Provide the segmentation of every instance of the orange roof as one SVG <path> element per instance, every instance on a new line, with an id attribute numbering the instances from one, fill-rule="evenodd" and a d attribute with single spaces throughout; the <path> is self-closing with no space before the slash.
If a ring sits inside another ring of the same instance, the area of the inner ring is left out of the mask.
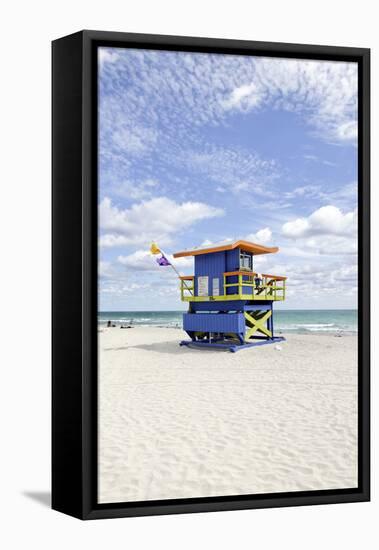
<path id="1" fill-rule="evenodd" d="M 275 253 L 279 250 L 278 247 L 268 247 L 243 240 L 239 240 L 234 242 L 229 242 L 217 245 L 200 247 L 196 248 L 192 250 L 187 250 L 175 253 L 173 256 L 175 258 L 187 256 L 193 256 L 210 253 L 223 251 L 230 250 L 237 248 L 242 248 L 240 249 L 246 252 L 250 252 L 256 255 L 263 254 L 271 253 Z"/>

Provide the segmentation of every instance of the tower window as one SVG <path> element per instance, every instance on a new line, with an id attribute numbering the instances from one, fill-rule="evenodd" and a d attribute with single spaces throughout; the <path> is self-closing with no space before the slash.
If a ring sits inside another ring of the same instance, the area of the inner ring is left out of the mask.
<path id="1" fill-rule="evenodd" d="M 240 255 L 240 269 L 252 270 L 253 268 L 253 263 L 252 254 L 250 254 L 245 252 L 241 252 Z"/>

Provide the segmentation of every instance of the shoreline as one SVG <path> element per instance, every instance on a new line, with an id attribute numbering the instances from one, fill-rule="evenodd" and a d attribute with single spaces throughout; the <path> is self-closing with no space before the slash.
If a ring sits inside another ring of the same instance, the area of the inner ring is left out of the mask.
<path id="1" fill-rule="evenodd" d="M 350 336 L 357 336 L 357 331 L 339 330 L 310 330 L 304 329 L 303 331 L 299 330 L 286 331 L 279 329 L 275 331 L 275 336 L 280 336 L 289 337 L 293 335 L 304 336 L 333 336 L 337 337 Z M 145 330 L 156 329 L 181 330 L 184 332 L 181 326 L 175 326 L 139 324 L 136 324 L 130 327 L 123 327 L 122 330 L 129 330 L 140 329 Z M 105 329 L 110 330 L 119 329 L 125 323 L 115 322 L 116 326 L 112 327 L 107 327 L 105 322 L 98 323 L 98 333 Z"/>
<path id="2" fill-rule="evenodd" d="M 358 324 L 357 311 L 352 309 L 344 310 L 282 310 L 278 308 L 275 312 L 274 321 L 274 331 L 277 335 L 304 334 L 356 334 L 358 329 Z M 125 328 L 130 326 L 139 327 L 146 327 L 150 329 L 159 328 L 172 328 L 181 329 L 183 322 L 183 316 L 184 311 L 118 311 L 110 312 L 104 311 L 98 312 L 98 324 L 100 324 L 100 328 L 106 327 L 108 323 L 118 326 L 123 325 Z"/>

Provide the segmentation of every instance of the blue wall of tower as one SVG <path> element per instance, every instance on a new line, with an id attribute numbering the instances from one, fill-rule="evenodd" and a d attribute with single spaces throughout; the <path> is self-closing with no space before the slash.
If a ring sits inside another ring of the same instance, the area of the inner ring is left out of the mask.
<path id="1" fill-rule="evenodd" d="M 234 287 L 228 287 L 224 293 L 224 272 L 236 271 L 240 269 L 240 248 L 236 249 L 199 255 L 194 256 L 195 293 L 195 296 L 198 296 L 198 276 L 208 276 L 208 295 L 211 296 L 215 295 L 214 288 L 215 284 L 214 279 L 218 280 L 219 295 L 228 294 L 236 294 L 238 288 Z M 238 276 L 230 276 L 227 283 L 234 283 L 238 282 Z M 252 294 L 252 288 L 247 287 L 243 287 L 243 294 Z M 245 276 L 244 280 L 249 280 Z"/>
<path id="2" fill-rule="evenodd" d="M 195 264 L 195 295 L 198 296 L 198 276 L 208 276 L 208 295 L 213 296 L 213 279 L 218 279 L 219 295 L 224 294 L 223 279 L 223 275 L 226 270 L 226 255 L 224 251 L 220 252 L 210 253 L 207 254 L 194 256 Z"/>

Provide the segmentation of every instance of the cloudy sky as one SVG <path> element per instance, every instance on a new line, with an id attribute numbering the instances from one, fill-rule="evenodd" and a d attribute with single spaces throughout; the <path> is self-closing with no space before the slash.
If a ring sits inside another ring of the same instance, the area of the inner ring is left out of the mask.
<path id="1" fill-rule="evenodd" d="M 279 307 L 290 309 L 356 308 L 357 290 L 357 66 L 353 63 L 322 62 L 272 58 L 108 48 L 99 48 L 99 310 L 182 310 L 177 282 L 170 267 L 159 267 L 148 251 L 153 239 L 167 254 L 206 243 L 242 238 L 281 248 L 278 254 L 258 257 L 255 266 L 260 271 L 288 276 L 288 300 Z M 192 258 L 181 258 L 175 264 L 183 274 L 193 274 Z"/>

